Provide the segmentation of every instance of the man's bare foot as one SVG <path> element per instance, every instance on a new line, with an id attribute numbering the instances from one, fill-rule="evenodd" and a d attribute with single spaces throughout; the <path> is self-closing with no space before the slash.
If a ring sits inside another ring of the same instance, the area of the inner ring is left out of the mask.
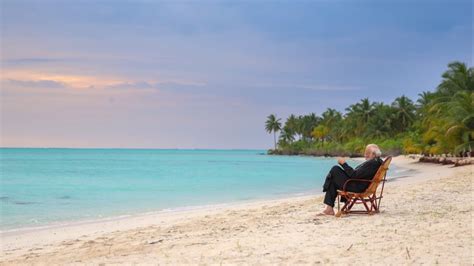
<path id="1" fill-rule="evenodd" d="M 326 215 L 335 215 L 335 213 L 333 209 L 331 208 L 330 210 L 326 209 L 321 213 L 324 213 Z"/>
<path id="2" fill-rule="evenodd" d="M 326 216 L 324 215 L 334 216 L 335 214 L 335 213 L 332 207 L 328 206 L 327 207 L 327 208 L 322 211 L 322 212 L 317 215 L 318 216 Z"/>

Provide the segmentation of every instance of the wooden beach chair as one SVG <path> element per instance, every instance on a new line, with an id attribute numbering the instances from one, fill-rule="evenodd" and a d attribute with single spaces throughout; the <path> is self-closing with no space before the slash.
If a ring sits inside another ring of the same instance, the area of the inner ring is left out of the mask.
<path id="1" fill-rule="evenodd" d="M 367 214 L 371 215 L 379 212 L 380 208 L 380 203 L 383 196 L 383 192 L 384 186 L 386 179 L 386 175 L 387 171 L 392 159 L 389 155 L 384 161 L 374 176 L 372 180 L 360 179 L 350 179 L 346 181 L 343 187 L 343 190 L 338 190 L 338 211 L 335 217 L 339 217 L 344 214 L 354 213 L 355 214 Z M 350 182 L 366 182 L 370 183 L 367 189 L 363 192 L 352 192 L 346 190 L 347 184 Z M 357 204 L 363 204 L 366 210 L 352 210 L 352 207 Z M 340 208 L 340 201 L 341 197 L 343 197 L 347 200 L 341 210 Z M 382 183 L 380 193 L 376 194 L 380 183 Z"/>

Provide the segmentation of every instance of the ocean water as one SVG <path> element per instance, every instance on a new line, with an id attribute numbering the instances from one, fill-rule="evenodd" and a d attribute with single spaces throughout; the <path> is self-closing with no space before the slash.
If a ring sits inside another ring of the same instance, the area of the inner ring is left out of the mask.
<path id="1" fill-rule="evenodd" d="M 261 199 L 268 199 L 321 192 L 321 187 L 324 177 L 335 161 L 330 158 L 300 157 L 294 156 L 267 156 L 263 150 L 168 150 L 124 149 L 18 149 L 1 148 L 0 195 L 1 218 L 0 230 L 7 230 L 25 227 L 33 227 L 65 222 L 86 220 L 156 211 Z"/>

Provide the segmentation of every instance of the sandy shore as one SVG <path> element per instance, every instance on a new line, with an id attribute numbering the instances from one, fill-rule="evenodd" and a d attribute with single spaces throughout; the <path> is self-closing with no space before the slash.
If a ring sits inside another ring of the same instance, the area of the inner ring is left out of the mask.
<path id="1" fill-rule="evenodd" d="M 319 217 L 314 221 L 314 215 L 323 208 L 321 196 L 292 198 L 181 212 L 144 215 L 66 226 L 5 233 L 1 234 L 1 265 L 22 264 L 97 264 L 101 263 L 178 264 L 188 263 L 231 264 L 275 264 L 316 263 L 337 264 L 341 263 L 386 264 L 458 264 L 473 265 L 473 166 L 457 167 L 417 163 L 405 157 L 396 157 L 393 163 L 402 167 L 413 169 L 410 174 L 387 183 L 385 197 L 382 202 L 382 212 L 373 216 Z"/>

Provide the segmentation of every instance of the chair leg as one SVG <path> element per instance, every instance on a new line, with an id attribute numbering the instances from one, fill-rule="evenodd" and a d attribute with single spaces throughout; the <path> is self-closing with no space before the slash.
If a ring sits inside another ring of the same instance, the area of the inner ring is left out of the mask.
<path id="1" fill-rule="evenodd" d="M 375 200 L 377 207 L 378 212 L 380 209 L 381 200 L 383 196 L 382 197 L 382 193 L 381 193 L 378 200 L 377 199 Z"/>
<path id="2" fill-rule="evenodd" d="M 365 207 L 368 214 L 371 214 L 371 208 L 370 210 L 366 202 L 362 199 L 361 200 L 364 206 Z"/>
<path id="3" fill-rule="evenodd" d="M 348 205 L 346 209 L 348 212 L 349 212 L 356 202 L 358 200 L 355 198 L 349 198 L 347 204 L 348 202 Z"/>
<path id="4" fill-rule="evenodd" d="M 337 197 L 337 201 L 338 211 L 335 215 L 335 217 L 341 217 L 342 213 L 340 207 L 340 196 L 338 193 Z"/>
<path id="5" fill-rule="evenodd" d="M 370 198 L 369 197 L 371 204 L 371 210 L 373 210 L 373 211 L 378 213 L 379 211 L 379 209 L 377 205 L 377 200 L 375 195 L 373 196 Z"/>

